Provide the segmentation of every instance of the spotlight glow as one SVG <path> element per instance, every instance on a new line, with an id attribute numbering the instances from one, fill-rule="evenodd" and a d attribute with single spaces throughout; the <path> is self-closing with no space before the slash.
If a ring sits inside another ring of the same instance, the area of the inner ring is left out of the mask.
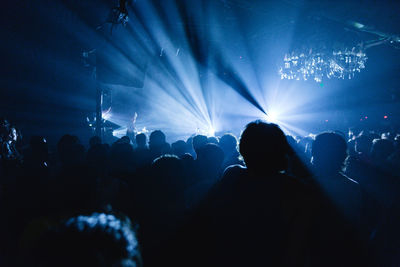
<path id="1" fill-rule="evenodd" d="M 269 122 L 274 123 L 278 123 L 278 118 L 277 113 L 273 111 L 269 111 L 266 116 L 266 120 Z"/>
<path id="2" fill-rule="evenodd" d="M 196 133 L 197 134 L 204 135 L 208 137 L 214 137 L 215 135 L 215 131 L 214 127 L 210 126 L 209 127 L 201 128 L 197 128 Z"/>
<path id="3" fill-rule="evenodd" d="M 208 130 L 207 136 L 211 137 L 215 136 L 215 131 L 213 127 L 210 127 Z"/>
<path id="4" fill-rule="evenodd" d="M 110 119 L 112 115 L 111 112 L 111 106 L 110 108 L 102 112 L 102 119 L 104 120 L 108 120 Z"/>
<path id="5" fill-rule="evenodd" d="M 168 30 L 159 16 L 158 6 L 149 1 L 137 1 L 134 8 L 141 12 L 130 12 L 138 17 L 131 16 L 134 23 L 125 25 L 133 34 L 122 35 L 118 43 L 140 43 L 146 48 L 144 54 L 151 59 L 143 71 L 146 77 L 143 82 L 143 87 L 139 89 L 116 85 L 112 85 L 113 101 L 113 109 L 110 121 L 125 128 L 132 127 L 131 113 L 140 112 L 141 116 L 134 123 L 135 130 L 147 127 L 149 131 L 160 129 L 172 140 L 183 139 L 197 133 L 208 136 L 215 136 L 215 132 L 233 131 L 239 133 L 243 126 L 250 121 L 261 118 L 269 122 L 278 124 L 284 132 L 296 135 L 306 135 L 316 120 L 323 122 L 327 115 L 316 109 L 323 105 L 325 99 L 329 100 L 330 92 L 316 89 L 324 85 L 302 85 L 294 82 L 280 79 L 274 67 L 263 64 L 270 59 L 257 47 L 265 44 L 255 42 L 247 43 L 245 38 L 238 38 L 236 28 L 240 27 L 239 21 L 234 21 L 228 28 L 233 30 L 228 30 L 216 9 L 210 8 L 211 13 L 194 12 L 190 18 L 181 14 L 182 10 L 173 5 L 165 5 L 171 20 L 181 21 L 183 26 Z M 123 49 L 119 46 L 107 54 L 114 55 L 122 49 L 121 57 L 114 58 L 130 69 L 134 64 L 123 55 L 138 55 L 133 49 Z M 211 21 L 209 31 L 204 32 L 198 28 L 189 26 L 199 24 L 206 20 Z M 193 11 L 202 9 L 201 4 L 194 2 L 187 9 Z M 277 54 L 286 53 L 288 48 L 276 46 Z M 204 42 L 203 33 L 208 39 L 213 40 L 212 45 Z M 156 18 L 147 25 L 147 17 Z M 236 46 L 227 45 L 234 39 Z M 116 130 L 115 134 L 121 134 L 124 132 Z M 261 65 L 266 67 L 256 68 Z M 103 114 L 103 117 L 111 114 Z"/>

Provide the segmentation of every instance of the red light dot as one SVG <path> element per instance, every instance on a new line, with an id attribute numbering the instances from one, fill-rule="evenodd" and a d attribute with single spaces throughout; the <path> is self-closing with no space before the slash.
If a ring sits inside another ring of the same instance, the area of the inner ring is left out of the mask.
<path id="1" fill-rule="evenodd" d="M 384 119 L 387 119 L 389 117 L 386 115 L 385 114 Z"/>
<path id="2" fill-rule="evenodd" d="M 367 115 L 366 117 L 365 115 L 365 119 L 368 119 Z"/>

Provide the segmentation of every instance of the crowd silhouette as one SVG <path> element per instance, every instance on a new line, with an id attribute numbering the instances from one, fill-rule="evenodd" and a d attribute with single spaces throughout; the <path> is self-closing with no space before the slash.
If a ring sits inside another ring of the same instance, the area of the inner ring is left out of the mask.
<path id="1" fill-rule="evenodd" d="M 254 121 L 245 126 L 239 140 L 229 132 L 218 138 L 198 135 L 169 144 L 164 133 L 158 129 L 147 136 L 143 134 L 124 136 L 110 145 L 93 136 L 86 148 L 76 136 L 66 134 L 59 140 L 55 151 L 51 151 L 44 136 L 33 136 L 26 143 L 17 128 L 5 119 L 0 119 L 0 203 L 3 217 L 1 221 L 0 266 L 228 266 L 397 266 L 400 261 L 400 135 L 393 133 L 353 132 L 348 136 L 340 132 L 324 132 L 312 137 L 286 136 L 278 125 L 261 121 Z"/>

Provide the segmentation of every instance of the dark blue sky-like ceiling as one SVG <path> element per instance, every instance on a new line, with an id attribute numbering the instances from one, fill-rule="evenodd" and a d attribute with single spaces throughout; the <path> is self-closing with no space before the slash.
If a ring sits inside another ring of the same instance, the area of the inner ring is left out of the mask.
<path id="1" fill-rule="evenodd" d="M 226 98 L 224 86 L 212 87 L 210 79 L 204 82 L 203 78 L 208 72 L 228 87 L 236 87 L 236 92 L 243 100 L 258 109 L 268 108 L 261 99 L 269 98 L 263 93 L 279 80 L 278 70 L 285 53 L 298 49 L 342 44 L 351 46 L 360 42 L 378 39 L 377 35 L 356 30 L 349 22 L 358 22 L 376 31 L 400 36 L 400 1 L 313 1 L 289 0 L 285 1 L 205 0 L 201 1 L 169 0 L 150 1 L 140 0 L 130 1 L 128 8 L 130 20 L 126 29 L 119 25 L 113 29 L 113 35 L 108 34 L 108 29 L 96 30 L 106 19 L 110 10 L 118 1 L 94 0 L 41 0 L 37 1 L 18 0 L 3 4 L 1 19 L 1 40 L 2 66 L 0 85 L 0 113 L 33 132 L 39 132 L 44 128 L 51 128 L 55 136 L 67 128 L 77 131 L 86 125 L 85 118 L 95 110 L 95 86 L 91 70 L 84 66 L 82 52 L 96 49 L 103 54 L 98 60 L 98 65 L 112 66 L 114 72 L 134 88 L 113 89 L 117 122 L 122 125 L 136 110 L 148 128 L 154 121 L 155 127 L 165 127 L 152 116 L 143 116 L 149 109 L 162 114 L 169 114 L 162 109 L 154 110 L 152 103 L 165 103 L 154 88 L 169 84 L 179 89 L 179 97 L 166 90 L 165 94 L 180 101 L 188 112 L 208 123 L 218 116 L 225 119 L 235 117 L 234 111 L 224 115 L 215 98 Z M 321 85 L 311 81 L 285 82 L 279 83 L 279 91 L 289 90 L 311 96 L 306 105 L 309 109 L 293 109 L 297 113 L 309 114 L 312 108 L 314 113 L 328 114 L 338 110 L 345 112 L 354 111 L 355 120 L 364 112 L 395 112 L 400 101 L 399 77 L 400 63 L 400 49 L 386 44 L 367 49 L 368 59 L 366 67 L 354 80 L 326 80 Z M 197 103 L 197 92 L 192 92 L 187 88 L 193 75 L 199 82 L 192 86 L 200 88 L 205 103 Z M 188 73 L 177 66 L 178 57 L 180 66 L 189 64 L 186 58 L 190 58 L 197 71 Z M 219 130 L 225 130 L 229 124 L 219 123 Z M 242 111 L 244 119 L 253 117 Z M 121 110 L 128 111 L 125 119 L 121 114 Z M 216 89 L 222 92 L 215 96 Z M 182 128 L 182 133 L 190 130 Z"/>

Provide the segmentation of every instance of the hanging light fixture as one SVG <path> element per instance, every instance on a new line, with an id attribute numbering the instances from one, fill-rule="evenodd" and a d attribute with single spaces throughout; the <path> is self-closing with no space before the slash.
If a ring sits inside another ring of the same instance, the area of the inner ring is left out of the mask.
<path id="1" fill-rule="evenodd" d="M 357 47 L 353 47 L 350 49 L 338 50 L 315 52 L 311 49 L 307 52 L 294 53 L 294 52 L 284 55 L 283 65 L 280 69 L 279 72 L 281 79 L 298 80 L 305 80 L 312 79 L 320 83 L 324 77 L 329 79 L 333 78 L 344 79 L 350 79 L 354 78 L 355 74 L 361 72 L 361 70 L 365 68 L 366 62 L 368 58 L 361 45 Z"/>

